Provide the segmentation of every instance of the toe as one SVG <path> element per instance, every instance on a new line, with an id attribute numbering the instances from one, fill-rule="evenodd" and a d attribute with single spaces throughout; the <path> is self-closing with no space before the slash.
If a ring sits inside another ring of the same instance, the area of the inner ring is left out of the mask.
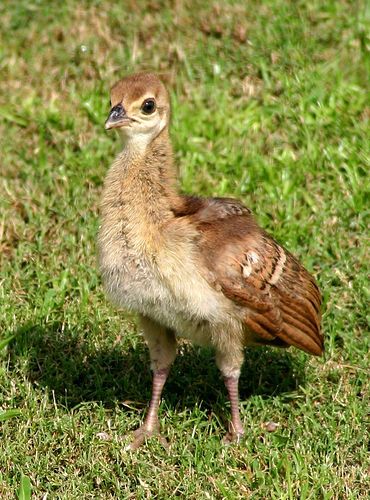
<path id="1" fill-rule="evenodd" d="M 168 441 L 160 433 L 158 428 L 148 430 L 144 425 L 136 429 L 133 433 L 133 438 L 129 444 L 125 447 L 125 451 L 134 451 L 141 447 L 147 440 L 157 435 L 163 447 L 167 449 L 169 446 Z"/>
<path id="2" fill-rule="evenodd" d="M 242 432 L 230 432 L 229 430 L 222 440 L 223 445 L 239 444 L 242 440 L 244 436 L 244 433 Z"/>
<path id="3" fill-rule="evenodd" d="M 127 451 L 134 451 L 141 447 L 145 442 L 146 440 L 146 436 L 143 434 L 139 434 L 135 436 L 134 437 L 134 438 L 129 444 L 125 446 L 124 450 Z"/>

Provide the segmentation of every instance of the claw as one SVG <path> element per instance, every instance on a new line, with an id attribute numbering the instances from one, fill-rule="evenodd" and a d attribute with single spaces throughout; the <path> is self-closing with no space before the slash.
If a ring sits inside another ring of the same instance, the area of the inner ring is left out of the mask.
<path id="1" fill-rule="evenodd" d="M 156 436 L 158 437 L 160 442 L 165 449 L 168 449 L 169 444 L 165 437 L 161 435 L 157 427 L 153 429 L 147 429 L 144 424 L 133 432 L 133 440 L 129 444 L 125 446 L 124 451 L 135 451 L 143 445 L 149 439 Z"/>

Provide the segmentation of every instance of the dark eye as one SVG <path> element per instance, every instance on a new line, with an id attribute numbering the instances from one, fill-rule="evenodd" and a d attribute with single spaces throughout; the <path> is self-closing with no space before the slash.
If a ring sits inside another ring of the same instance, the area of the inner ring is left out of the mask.
<path id="1" fill-rule="evenodd" d="M 112 103 L 110 99 L 109 104 L 110 109 L 112 107 Z"/>
<path id="2" fill-rule="evenodd" d="M 152 114 L 156 109 L 156 104 L 154 100 L 155 99 L 146 99 L 143 103 L 141 107 L 141 110 L 146 114 Z"/>

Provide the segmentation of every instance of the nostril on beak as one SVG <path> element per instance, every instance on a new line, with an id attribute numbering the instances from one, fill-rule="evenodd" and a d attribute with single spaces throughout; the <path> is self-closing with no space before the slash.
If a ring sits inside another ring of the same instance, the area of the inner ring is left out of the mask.
<path id="1" fill-rule="evenodd" d="M 118 104 L 111 108 L 108 118 L 105 123 L 105 128 L 108 130 L 114 127 L 119 122 L 126 117 L 126 112 L 122 104 Z"/>
<path id="2" fill-rule="evenodd" d="M 125 111 L 122 105 L 123 104 L 118 104 L 111 109 L 110 113 L 109 118 L 114 120 L 115 119 L 122 117 L 125 113 Z"/>

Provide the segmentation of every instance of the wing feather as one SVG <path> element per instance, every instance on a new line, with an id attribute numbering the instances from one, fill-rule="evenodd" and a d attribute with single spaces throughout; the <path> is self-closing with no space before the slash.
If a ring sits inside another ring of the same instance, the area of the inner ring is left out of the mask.
<path id="1" fill-rule="evenodd" d="M 292 345 L 312 354 L 319 355 L 323 353 L 323 337 L 320 330 L 321 318 L 321 294 L 313 278 L 295 258 L 259 227 L 248 209 L 235 200 L 214 198 L 200 202 L 199 198 L 193 204 L 197 208 L 190 211 L 192 220 L 197 226 L 201 235 L 198 244 L 207 267 L 214 279 L 214 285 L 219 289 L 244 312 L 243 320 L 247 328 L 260 337 L 261 341 L 278 345 Z"/>

